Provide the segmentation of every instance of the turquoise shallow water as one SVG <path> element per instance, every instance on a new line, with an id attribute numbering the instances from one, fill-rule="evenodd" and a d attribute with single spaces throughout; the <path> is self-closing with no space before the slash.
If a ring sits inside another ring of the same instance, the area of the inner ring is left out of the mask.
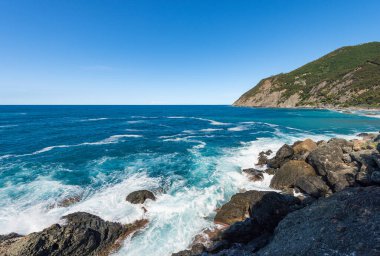
<path id="1" fill-rule="evenodd" d="M 104 219 L 126 223 L 142 218 L 148 218 L 150 222 L 146 229 L 126 241 L 118 255 L 169 255 L 173 252 L 186 248 L 196 234 L 204 228 L 212 226 L 212 219 L 215 214 L 215 209 L 240 189 L 268 189 L 270 177 L 266 176 L 263 182 L 251 183 L 241 173 L 241 168 L 252 167 L 259 152 L 266 149 L 276 150 L 284 143 L 291 143 L 302 138 L 325 139 L 336 136 L 350 137 L 359 132 L 380 130 L 380 119 L 321 110 L 258 109 L 223 106 L 0 106 L 0 233 L 18 232 L 23 234 L 40 230 L 58 221 L 61 216 L 74 211 L 85 211 L 98 215 Z M 146 203 L 147 214 L 140 206 L 127 203 L 124 199 L 128 193 L 142 188 L 153 190 L 157 195 L 157 201 Z M 61 207 L 57 204 L 67 197 L 80 196 L 83 200 L 68 207 Z"/>

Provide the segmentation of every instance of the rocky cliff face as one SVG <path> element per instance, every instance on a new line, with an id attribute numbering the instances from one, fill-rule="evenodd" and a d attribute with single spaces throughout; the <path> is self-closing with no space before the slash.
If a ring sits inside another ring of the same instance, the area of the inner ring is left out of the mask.
<path id="1" fill-rule="evenodd" d="M 269 107 L 291 108 L 296 107 L 316 107 L 320 108 L 329 107 L 359 107 L 380 108 L 380 42 L 374 42 L 355 46 L 344 47 L 334 51 L 313 62 L 307 64 L 289 73 L 276 75 L 262 80 L 253 88 L 241 96 L 233 105 L 238 106 Z"/>

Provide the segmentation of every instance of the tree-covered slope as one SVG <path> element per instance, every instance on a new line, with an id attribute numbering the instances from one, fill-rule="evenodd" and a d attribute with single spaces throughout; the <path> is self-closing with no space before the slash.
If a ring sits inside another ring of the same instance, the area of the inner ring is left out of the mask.
<path id="1" fill-rule="evenodd" d="M 380 42 L 373 42 L 354 46 L 342 47 L 328 54 L 289 73 L 276 75 L 262 80 L 253 88 L 241 96 L 233 105 L 240 106 L 281 107 L 367 107 L 380 108 Z"/>

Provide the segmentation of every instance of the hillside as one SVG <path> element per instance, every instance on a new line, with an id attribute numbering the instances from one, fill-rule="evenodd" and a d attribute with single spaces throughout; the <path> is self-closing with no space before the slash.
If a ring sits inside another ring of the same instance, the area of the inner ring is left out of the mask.
<path id="1" fill-rule="evenodd" d="M 283 74 L 283 73 L 263 79 L 254 87 L 242 95 L 233 105 L 238 106 L 277 107 L 289 108 L 296 107 L 316 107 L 320 108 L 341 107 L 380 108 L 380 42 L 372 42 L 355 46 L 342 47 L 330 53 L 291 72 Z"/>

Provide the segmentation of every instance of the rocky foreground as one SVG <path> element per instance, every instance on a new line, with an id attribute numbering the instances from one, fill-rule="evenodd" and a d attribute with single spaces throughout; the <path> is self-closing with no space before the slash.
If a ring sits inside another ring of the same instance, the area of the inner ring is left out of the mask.
<path id="1" fill-rule="evenodd" d="M 173 256 L 214 255 L 222 256 L 269 255 L 380 255 L 380 134 L 366 134 L 360 134 L 362 139 L 351 140 L 337 139 L 315 142 L 309 139 L 297 142 L 292 145 L 283 145 L 271 159 L 271 150 L 261 152 L 257 164 L 268 167 L 264 172 L 253 168 L 242 170 L 252 182 L 262 180 L 265 172 L 273 176 L 270 186 L 278 191 L 247 191 L 235 194 L 227 203 L 217 210 L 215 218 L 216 228 L 205 230 L 195 237 L 189 249 L 173 254 Z M 118 250 L 123 240 L 145 226 L 149 221 L 141 220 L 128 225 L 106 221 L 94 215 L 83 212 L 77 212 L 62 217 L 63 224 L 55 224 L 41 231 L 24 236 L 14 233 L 0 236 L 0 255 L 19 256 L 35 255 L 39 256 L 52 255 L 108 255 Z M 148 190 L 134 191 L 126 197 L 126 201 L 135 204 L 142 204 L 147 200 L 155 200 L 155 195 Z M 65 200 L 65 204 L 76 203 L 79 198 Z"/>
<path id="2" fill-rule="evenodd" d="M 63 224 L 55 224 L 39 232 L 32 233 L 26 236 L 13 233 L 6 235 L 0 235 L 0 255 L 9 256 L 61 256 L 84 255 L 105 256 L 117 251 L 121 247 L 123 240 L 145 226 L 149 222 L 144 219 L 125 225 L 118 223 L 106 221 L 94 215 L 84 212 L 76 212 L 62 217 Z M 148 199 L 155 200 L 153 193 L 146 190 L 142 190 L 133 192 L 127 196 L 126 201 L 135 204 L 141 204 Z M 64 201 L 72 201 L 75 203 L 79 199 L 70 200 L 70 198 Z"/>
<path id="3" fill-rule="evenodd" d="M 270 186 L 280 192 L 264 191 L 248 191 L 234 195 L 231 200 L 221 207 L 215 217 L 215 223 L 220 224 L 215 230 L 207 230 L 200 234 L 203 239 L 196 237 L 189 249 L 173 254 L 173 256 L 214 255 L 223 256 L 272 255 L 380 255 L 380 134 L 366 134 L 358 134 L 363 138 L 359 140 L 332 139 L 328 141 L 315 142 L 309 139 L 297 142 L 292 145 L 283 145 L 272 159 L 267 159 L 271 152 L 261 152 L 257 164 L 262 165 L 266 164 L 268 168 L 265 172 L 274 175 Z M 243 171 L 253 182 L 263 178 L 263 172 L 252 168 Z"/>

